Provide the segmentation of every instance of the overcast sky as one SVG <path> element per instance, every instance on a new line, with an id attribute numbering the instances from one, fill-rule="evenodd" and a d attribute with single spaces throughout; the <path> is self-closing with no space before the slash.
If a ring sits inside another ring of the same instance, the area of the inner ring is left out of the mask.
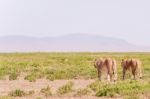
<path id="1" fill-rule="evenodd" d="M 55 36 L 74 33 L 82 33 L 95 34 L 114 37 L 121 38 L 126 40 L 132 43 L 137 45 L 150 46 L 150 0 L 0 0 L 0 36 L 11 35 L 21 35 L 36 36 L 40 37 L 45 36 Z"/>

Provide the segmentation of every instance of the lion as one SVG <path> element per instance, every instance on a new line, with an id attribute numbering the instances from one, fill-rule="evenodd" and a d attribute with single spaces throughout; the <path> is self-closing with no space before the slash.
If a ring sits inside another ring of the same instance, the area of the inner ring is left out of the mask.
<path id="1" fill-rule="evenodd" d="M 114 76 L 113 80 L 116 81 L 117 79 L 117 67 L 116 60 L 109 58 L 97 58 L 96 60 L 95 58 L 94 67 L 97 69 L 98 75 L 99 80 L 101 80 L 102 71 L 105 71 L 106 70 L 107 75 L 107 79 L 108 81 L 112 80 L 113 75 Z"/>
<path id="2" fill-rule="evenodd" d="M 124 80 L 125 79 L 125 75 L 127 70 L 132 72 L 133 77 L 135 80 L 138 73 L 139 78 L 142 78 L 142 74 L 141 65 L 141 61 L 137 59 L 122 59 L 121 66 L 122 64 L 123 71 L 123 75 L 122 79 Z"/>

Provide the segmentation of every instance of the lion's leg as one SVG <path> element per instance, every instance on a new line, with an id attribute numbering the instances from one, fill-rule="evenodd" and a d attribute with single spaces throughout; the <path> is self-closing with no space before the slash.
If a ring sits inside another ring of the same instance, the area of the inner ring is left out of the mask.
<path id="1" fill-rule="evenodd" d="M 136 71 L 134 70 L 132 70 L 133 79 L 136 79 Z"/>
<path id="2" fill-rule="evenodd" d="M 116 67 L 113 67 L 113 80 L 116 81 L 117 79 L 117 71 Z"/>
<path id="3" fill-rule="evenodd" d="M 107 81 L 110 81 L 111 79 L 111 74 L 110 67 L 108 66 L 106 66 L 107 70 Z"/>
<path id="4" fill-rule="evenodd" d="M 113 73 L 110 73 L 110 79 L 112 82 L 113 78 Z"/>
<path id="5" fill-rule="evenodd" d="M 117 79 L 117 73 L 118 72 L 114 71 L 114 81 L 118 80 Z"/>
<path id="6" fill-rule="evenodd" d="M 101 82 L 101 70 L 98 70 L 98 78 Z"/>
<path id="7" fill-rule="evenodd" d="M 107 75 L 107 81 L 110 81 L 112 77 L 111 73 L 110 72 L 108 68 Z"/>
<path id="8" fill-rule="evenodd" d="M 111 77 L 110 74 L 107 74 L 107 81 L 110 81 Z"/>
<path id="9" fill-rule="evenodd" d="M 125 78 L 126 70 L 124 68 L 123 71 L 123 81 Z"/>

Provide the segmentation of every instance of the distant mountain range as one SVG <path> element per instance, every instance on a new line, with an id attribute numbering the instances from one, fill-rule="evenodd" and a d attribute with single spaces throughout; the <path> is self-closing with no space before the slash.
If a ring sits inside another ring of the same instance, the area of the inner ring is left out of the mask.
<path id="1" fill-rule="evenodd" d="M 124 40 L 116 38 L 101 36 L 97 35 L 83 34 L 69 34 L 71 35 L 67 35 L 55 37 L 45 37 L 41 38 L 25 36 L 6 36 L 0 37 L 0 52 L 38 52 L 38 51 L 43 52 L 81 52 L 85 51 L 86 52 L 110 52 L 135 51 L 150 51 L 150 48 L 142 48 L 138 46 L 136 46 Z"/>

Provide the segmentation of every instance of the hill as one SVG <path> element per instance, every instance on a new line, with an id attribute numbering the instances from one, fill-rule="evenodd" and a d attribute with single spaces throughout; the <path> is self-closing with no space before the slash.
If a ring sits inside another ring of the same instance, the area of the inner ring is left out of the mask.
<path id="1" fill-rule="evenodd" d="M 0 52 L 23 52 L 42 51 L 68 51 L 72 52 L 85 51 L 101 51 L 105 52 L 110 51 L 110 52 L 115 51 L 115 52 L 126 51 L 142 51 L 142 49 L 124 40 L 117 38 L 108 37 L 96 35 L 82 34 L 69 34 L 71 35 L 67 35 L 55 37 L 45 37 L 41 38 L 25 36 L 8 36 L 0 37 Z"/>

